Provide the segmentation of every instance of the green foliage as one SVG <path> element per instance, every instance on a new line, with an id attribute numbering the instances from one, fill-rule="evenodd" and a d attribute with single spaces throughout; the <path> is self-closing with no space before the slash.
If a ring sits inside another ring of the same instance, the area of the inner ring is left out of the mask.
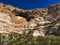
<path id="1" fill-rule="evenodd" d="M 12 33 L 10 34 L 0 34 L 0 45 L 60 45 L 60 38 L 58 37 L 59 38 L 55 37 L 51 37 L 47 36 L 43 37 L 39 36 L 38 37 L 34 37 L 30 35 L 21 35 L 16 33 Z"/>

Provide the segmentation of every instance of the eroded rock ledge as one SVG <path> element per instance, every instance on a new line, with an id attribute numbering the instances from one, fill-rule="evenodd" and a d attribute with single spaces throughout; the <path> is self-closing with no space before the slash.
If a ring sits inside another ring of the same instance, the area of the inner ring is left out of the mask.
<path id="1" fill-rule="evenodd" d="M 30 35 L 37 36 L 41 35 L 39 36 L 50 35 L 52 34 L 53 35 L 60 35 L 60 3 L 49 7 L 48 8 L 40 9 L 36 8 L 38 9 L 29 10 L 25 10 L 12 7 L 14 6 L 7 5 L 0 3 L 0 33 L 8 33 L 15 32 L 16 33 Z"/>

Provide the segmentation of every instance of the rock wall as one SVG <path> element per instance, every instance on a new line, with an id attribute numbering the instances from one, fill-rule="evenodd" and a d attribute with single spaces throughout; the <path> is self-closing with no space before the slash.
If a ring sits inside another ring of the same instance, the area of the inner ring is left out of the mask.
<path id="1" fill-rule="evenodd" d="M 12 7 L 14 6 L 6 5 L 1 3 L 0 6 L 0 33 L 6 33 L 15 32 L 16 33 L 30 35 L 37 36 L 41 35 L 39 36 L 52 35 L 50 34 L 55 35 L 60 35 L 60 32 L 59 34 L 60 30 L 60 4 L 58 4 L 51 6 L 47 8 L 39 9 L 38 8 L 30 10 L 25 10 Z"/>

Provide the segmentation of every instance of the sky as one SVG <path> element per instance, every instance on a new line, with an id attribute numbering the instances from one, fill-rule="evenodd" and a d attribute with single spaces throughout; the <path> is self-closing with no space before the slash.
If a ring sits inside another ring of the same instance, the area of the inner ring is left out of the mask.
<path id="1" fill-rule="evenodd" d="M 45 8 L 53 4 L 56 4 L 60 2 L 60 0 L 0 0 L 0 3 L 8 4 L 13 6 L 16 7 L 26 10 L 28 10 L 36 8 Z"/>

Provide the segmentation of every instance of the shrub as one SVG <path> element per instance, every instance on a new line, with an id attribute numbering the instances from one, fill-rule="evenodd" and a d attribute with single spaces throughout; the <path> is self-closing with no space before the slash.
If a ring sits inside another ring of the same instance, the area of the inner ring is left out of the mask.
<path id="1" fill-rule="evenodd" d="M 34 37 L 30 35 L 21 35 L 16 33 L 13 33 L 9 34 L 0 34 L 0 45 L 60 45 L 60 37 L 55 37 L 47 36 L 43 37 L 39 36 L 38 37 Z"/>

